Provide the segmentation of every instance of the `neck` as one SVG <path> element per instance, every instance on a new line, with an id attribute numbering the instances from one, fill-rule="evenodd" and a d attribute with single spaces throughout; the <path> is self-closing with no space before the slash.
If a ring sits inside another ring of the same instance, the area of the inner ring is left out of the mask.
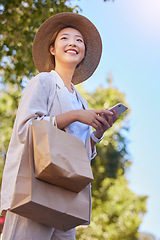
<path id="1" fill-rule="evenodd" d="M 62 67 L 57 66 L 56 65 L 55 70 L 59 75 L 62 79 L 66 88 L 70 91 L 73 92 L 73 90 L 71 84 L 72 78 L 75 68 L 69 68 L 64 66 Z"/>

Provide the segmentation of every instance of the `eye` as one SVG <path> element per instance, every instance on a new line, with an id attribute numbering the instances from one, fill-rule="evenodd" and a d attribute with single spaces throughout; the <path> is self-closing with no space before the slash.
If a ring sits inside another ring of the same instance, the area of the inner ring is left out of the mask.
<path id="1" fill-rule="evenodd" d="M 83 42 L 83 40 L 81 39 L 76 39 L 78 40 L 76 41 Z"/>
<path id="2" fill-rule="evenodd" d="M 68 37 L 63 37 L 59 40 L 66 40 L 67 38 Z"/>

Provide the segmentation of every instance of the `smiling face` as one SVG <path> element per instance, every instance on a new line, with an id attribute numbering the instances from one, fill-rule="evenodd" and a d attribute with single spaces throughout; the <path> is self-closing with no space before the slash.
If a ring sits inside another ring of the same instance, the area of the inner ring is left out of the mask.
<path id="1" fill-rule="evenodd" d="M 51 45 L 50 48 L 50 52 L 55 58 L 55 70 L 57 65 L 60 66 L 65 67 L 67 66 L 75 69 L 78 64 L 82 61 L 85 55 L 85 46 L 83 37 L 81 33 L 77 30 L 73 28 L 68 27 L 63 29 L 62 29 L 58 34 L 55 40 L 54 45 L 55 46 Z"/>

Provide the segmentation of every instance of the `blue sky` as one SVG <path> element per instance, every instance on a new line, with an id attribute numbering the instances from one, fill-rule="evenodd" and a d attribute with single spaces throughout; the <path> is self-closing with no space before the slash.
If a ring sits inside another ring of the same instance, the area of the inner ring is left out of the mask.
<path id="1" fill-rule="evenodd" d="M 113 73 L 114 86 L 126 94 L 126 99 L 131 109 L 129 139 L 130 140 L 129 149 L 133 163 L 127 175 L 129 181 L 130 187 L 135 193 L 149 196 L 147 207 L 148 211 L 144 218 L 143 222 L 140 227 L 140 231 L 144 231 L 153 234 L 157 237 L 160 237 L 160 212 L 159 208 L 160 198 L 160 148 L 159 144 L 160 128 L 160 102 L 159 98 L 160 84 L 160 0 L 118 0 L 107 2 L 103 2 L 103 0 L 81 0 L 76 2 L 82 9 L 81 13 L 92 21 L 98 29 L 101 35 L 103 44 L 103 54 L 98 68 L 94 74 L 84 85 L 85 90 L 92 91 L 100 85 L 107 87 L 106 79 L 109 72 Z M 75 0 L 71 2 L 75 5 Z"/>

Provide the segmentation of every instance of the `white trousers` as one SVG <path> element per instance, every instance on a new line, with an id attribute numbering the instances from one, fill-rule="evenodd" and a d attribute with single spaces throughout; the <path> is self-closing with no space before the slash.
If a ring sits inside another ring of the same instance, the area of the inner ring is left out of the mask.
<path id="1" fill-rule="evenodd" d="M 27 218 L 20 216 L 9 211 L 7 211 L 7 212 L 4 225 L 2 240 L 75 240 L 75 228 L 65 232 L 53 228 L 36 222 Z"/>

